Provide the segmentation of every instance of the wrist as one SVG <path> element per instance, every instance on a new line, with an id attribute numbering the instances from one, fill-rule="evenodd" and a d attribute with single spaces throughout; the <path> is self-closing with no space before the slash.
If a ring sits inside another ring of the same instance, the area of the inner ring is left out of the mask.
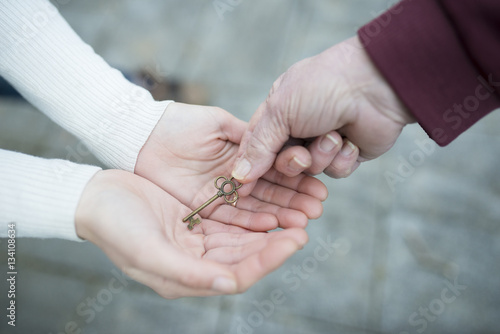
<path id="1" fill-rule="evenodd" d="M 78 236 L 82 239 L 91 241 L 91 223 L 95 221 L 96 217 L 98 217 L 99 203 L 102 196 L 102 192 L 104 181 L 107 177 L 109 171 L 99 171 L 91 178 L 85 187 L 80 198 L 75 214 L 75 229 Z"/>
<path id="2" fill-rule="evenodd" d="M 399 123 L 404 125 L 408 124 L 415 123 L 416 119 L 397 94 L 375 64 L 357 35 L 349 40 L 355 48 L 361 51 L 358 54 L 360 63 L 364 64 L 369 77 L 370 75 L 373 79 L 373 84 L 380 87 L 379 93 L 384 93 L 386 100 L 391 101 L 389 102 L 396 107 L 391 108 L 382 109 L 388 117 Z"/>
<path id="3" fill-rule="evenodd" d="M 171 111 L 178 107 L 179 103 L 171 101 L 166 107 L 158 121 L 153 129 L 138 154 L 134 170 L 134 174 L 144 176 L 149 169 L 156 167 L 155 162 L 153 157 L 156 157 L 159 150 L 164 150 L 164 143 L 163 138 L 171 131 L 168 129 L 169 123 L 166 119 Z"/>
<path id="4" fill-rule="evenodd" d="M 368 95 L 368 99 L 374 101 L 381 100 L 385 102 L 384 105 L 378 108 L 385 116 L 400 124 L 404 125 L 417 122 L 413 115 L 390 85 L 389 83 L 377 67 L 361 42 L 357 35 L 342 43 L 348 43 L 352 49 L 352 47 L 360 51 L 353 54 L 356 67 L 363 68 L 365 80 L 368 84 L 368 89 L 365 90 Z"/>

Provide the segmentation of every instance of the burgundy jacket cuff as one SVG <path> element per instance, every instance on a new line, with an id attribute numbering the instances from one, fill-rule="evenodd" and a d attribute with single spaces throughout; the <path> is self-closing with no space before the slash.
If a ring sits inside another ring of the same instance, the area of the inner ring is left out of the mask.
<path id="1" fill-rule="evenodd" d="M 482 32 L 475 23 L 483 17 L 470 12 L 475 5 L 471 1 L 456 5 L 443 5 L 446 1 L 424 0 L 404 0 L 359 30 L 358 35 L 370 57 L 397 94 L 431 138 L 442 146 L 446 145 L 484 116 L 500 106 L 498 74 L 488 68 L 491 59 L 478 59 L 472 49 L 480 53 L 483 46 L 476 47 L 469 42 L 475 40 L 474 36 L 465 36 L 473 26 L 478 38 L 492 27 L 484 27 Z M 492 54 L 491 64 L 498 62 L 498 55 Z M 484 44 L 489 42 L 483 38 Z"/>

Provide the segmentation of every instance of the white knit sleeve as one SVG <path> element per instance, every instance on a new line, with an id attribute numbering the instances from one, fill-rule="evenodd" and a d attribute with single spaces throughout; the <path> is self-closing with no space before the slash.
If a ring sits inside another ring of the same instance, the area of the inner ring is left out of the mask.
<path id="1" fill-rule="evenodd" d="M 156 102 L 148 91 L 131 83 L 117 70 L 112 68 L 85 43 L 80 39 L 50 2 L 46 0 L 1 0 L 0 5 L 0 73 L 29 101 L 56 122 L 80 138 L 99 159 L 110 167 L 122 169 L 133 172 L 138 154 L 170 101 Z"/>
<path id="2" fill-rule="evenodd" d="M 76 209 L 85 186 L 95 173 L 99 171 L 99 167 L 84 165 L 79 165 L 68 161 L 54 159 L 50 160 L 4 150 L 0 150 L 0 236 L 6 236 L 8 231 L 7 223 L 16 223 L 16 235 L 20 237 L 59 238 L 78 241 L 82 240 L 76 234 L 74 222 Z"/>

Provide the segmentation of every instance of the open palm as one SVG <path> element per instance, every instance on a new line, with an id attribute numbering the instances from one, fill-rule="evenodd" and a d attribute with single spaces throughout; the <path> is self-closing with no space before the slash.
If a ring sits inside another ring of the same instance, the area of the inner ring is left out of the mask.
<path id="1" fill-rule="evenodd" d="M 201 296 L 242 292 L 268 273 L 275 269 L 308 241 L 304 229 L 292 228 L 271 233 L 255 232 L 231 225 L 230 217 L 221 220 L 208 216 L 201 225 L 192 231 L 187 230 L 181 220 L 190 210 L 150 181 L 128 172 L 113 170 L 97 172 L 85 189 L 76 213 L 76 228 L 79 236 L 92 242 L 101 248 L 118 267 L 132 278 L 150 287 L 165 298 L 174 298 L 184 296 Z"/>
<path id="2" fill-rule="evenodd" d="M 171 103 L 138 156 L 135 173 L 144 177 L 161 187 L 189 208 L 194 209 L 218 192 L 214 187 L 214 179 L 219 176 L 229 176 L 231 171 L 241 139 L 248 125 L 220 108 Z M 236 207 L 225 205 L 223 200 L 219 199 L 200 213 L 202 217 L 211 217 L 215 219 L 232 218 L 229 223 L 254 230 L 267 230 L 279 227 L 305 227 L 308 219 L 317 218 L 322 212 L 321 200 L 325 199 L 327 195 L 326 187 L 319 181 L 304 174 L 290 178 L 271 168 L 261 179 L 251 184 L 244 185 L 239 191 L 241 197 Z"/>

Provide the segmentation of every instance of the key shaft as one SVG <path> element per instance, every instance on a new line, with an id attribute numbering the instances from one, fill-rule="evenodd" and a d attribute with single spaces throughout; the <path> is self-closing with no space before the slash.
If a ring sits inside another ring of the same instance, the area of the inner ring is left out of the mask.
<path id="1" fill-rule="evenodd" d="M 224 195 L 221 191 L 220 191 L 198 208 L 192 212 L 182 220 L 185 222 L 201 211 L 216 200 Z"/>

